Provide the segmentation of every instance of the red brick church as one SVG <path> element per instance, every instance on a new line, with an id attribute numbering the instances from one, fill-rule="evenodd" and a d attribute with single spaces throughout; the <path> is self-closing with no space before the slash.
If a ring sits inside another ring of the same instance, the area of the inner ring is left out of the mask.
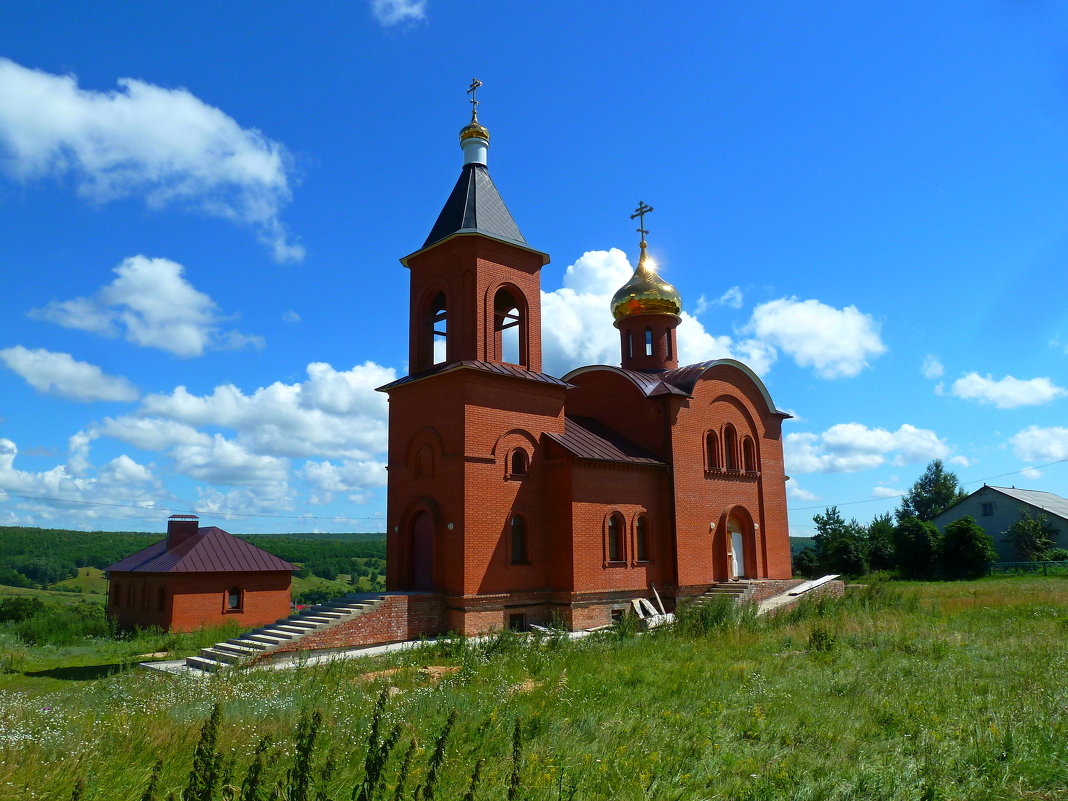
<path id="1" fill-rule="evenodd" d="M 446 611 L 445 627 L 466 634 L 544 622 L 554 617 L 574 629 L 608 623 L 635 599 L 661 597 L 669 610 L 678 599 L 703 593 L 714 583 L 734 578 L 785 579 L 791 576 L 781 425 L 789 415 L 777 409 L 762 381 L 745 365 L 729 358 L 679 366 L 675 332 L 682 311 L 679 293 L 657 275 L 643 238 L 635 275 L 613 296 L 612 311 L 620 337 L 621 366 L 592 365 L 556 378 L 541 371 L 540 272 L 550 257 L 527 243 L 488 174 L 486 159 L 490 136 L 475 115 L 460 133 L 463 171 L 421 249 L 400 260 L 410 273 L 410 374 L 380 389 L 389 395 L 387 588 L 441 593 Z"/>

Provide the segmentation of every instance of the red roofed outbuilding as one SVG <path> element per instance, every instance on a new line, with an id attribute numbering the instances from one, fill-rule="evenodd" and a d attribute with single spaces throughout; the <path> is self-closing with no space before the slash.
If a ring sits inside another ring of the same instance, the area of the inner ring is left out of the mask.
<path id="1" fill-rule="evenodd" d="M 177 632 L 235 621 L 246 627 L 270 623 L 290 613 L 292 573 L 297 567 L 216 527 L 200 527 L 198 518 L 190 515 L 174 515 L 168 521 L 167 538 L 112 564 L 105 570 L 109 581 L 108 615 L 123 628 L 156 626 Z"/>

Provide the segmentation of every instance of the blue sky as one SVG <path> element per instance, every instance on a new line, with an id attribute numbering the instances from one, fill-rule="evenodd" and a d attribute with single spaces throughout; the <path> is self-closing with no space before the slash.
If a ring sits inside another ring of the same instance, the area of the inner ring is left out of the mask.
<path id="1" fill-rule="evenodd" d="M 589 3 L 393 2 L 94 4 L 11 1 L 0 6 L 0 442 L 0 524 L 160 531 L 167 513 L 193 511 L 234 531 L 384 530 L 386 398 L 372 390 L 406 371 L 407 274 L 397 260 L 420 247 L 461 168 L 457 133 L 470 114 L 464 92 L 473 75 L 482 80 L 480 119 L 491 130 L 490 171 L 529 243 L 553 257 L 542 273 L 546 368 L 553 373 L 620 358 L 606 303 L 637 257 L 637 236 L 628 215 L 641 199 L 651 205 L 649 249 L 684 299 L 679 351 L 686 362 L 733 355 L 761 373 L 778 405 L 796 416 L 784 426 L 793 534 L 810 533 L 812 513 L 834 503 L 862 521 L 891 508 L 932 458 L 943 458 L 971 490 L 986 482 L 1068 493 L 1068 277 L 1068 11 L 1054 2 Z"/>

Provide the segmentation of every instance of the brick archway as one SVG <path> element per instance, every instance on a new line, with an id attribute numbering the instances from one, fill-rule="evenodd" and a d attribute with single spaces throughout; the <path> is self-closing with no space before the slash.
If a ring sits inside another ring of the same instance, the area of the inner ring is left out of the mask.
<path id="1" fill-rule="evenodd" d="M 720 516 L 713 539 L 713 572 L 717 580 L 740 578 L 754 579 L 760 577 L 756 529 L 752 514 L 747 508 L 741 505 L 735 505 L 725 509 Z"/>

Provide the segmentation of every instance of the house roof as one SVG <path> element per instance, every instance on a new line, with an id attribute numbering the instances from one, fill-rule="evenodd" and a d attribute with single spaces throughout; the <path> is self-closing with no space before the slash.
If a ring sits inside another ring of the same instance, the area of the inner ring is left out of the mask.
<path id="1" fill-rule="evenodd" d="M 565 430 L 563 434 L 546 433 L 545 436 L 563 447 L 574 456 L 580 459 L 608 462 L 663 466 L 665 463 L 625 437 L 597 421 L 588 417 L 565 415 Z"/>
<path id="2" fill-rule="evenodd" d="M 1055 494 L 1045 491 L 987 486 L 983 489 L 991 489 L 1025 503 L 1041 509 L 1046 512 L 1064 519 L 1068 522 L 1068 500 Z"/>
<path id="3" fill-rule="evenodd" d="M 385 391 L 434 375 L 460 369 L 469 369 L 564 387 L 570 386 L 567 382 L 545 373 L 532 371 L 517 365 L 499 363 L 477 360 L 463 360 L 434 365 L 429 369 L 413 375 L 405 376 L 397 380 L 378 388 L 377 391 Z"/>
<path id="4" fill-rule="evenodd" d="M 244 541 L 217 527 L 199 527 L 197 536 L 190 537 L 171 550 L 167 549 L 166 538 L 108 566 L 106 572 L 182 573 L 199 572 L 237 572 L 296 571 L 296 566 Z"/>
<path id="5" fill-rule="evenodd" d="M 424 249 L 456 233 L 479 233 L 514 244 L 526 247 L 526 241 L 489 175 L 486 165 L 477 162 L 464 165 L 460 176 L 448 198 L 423 246 Z"/>

